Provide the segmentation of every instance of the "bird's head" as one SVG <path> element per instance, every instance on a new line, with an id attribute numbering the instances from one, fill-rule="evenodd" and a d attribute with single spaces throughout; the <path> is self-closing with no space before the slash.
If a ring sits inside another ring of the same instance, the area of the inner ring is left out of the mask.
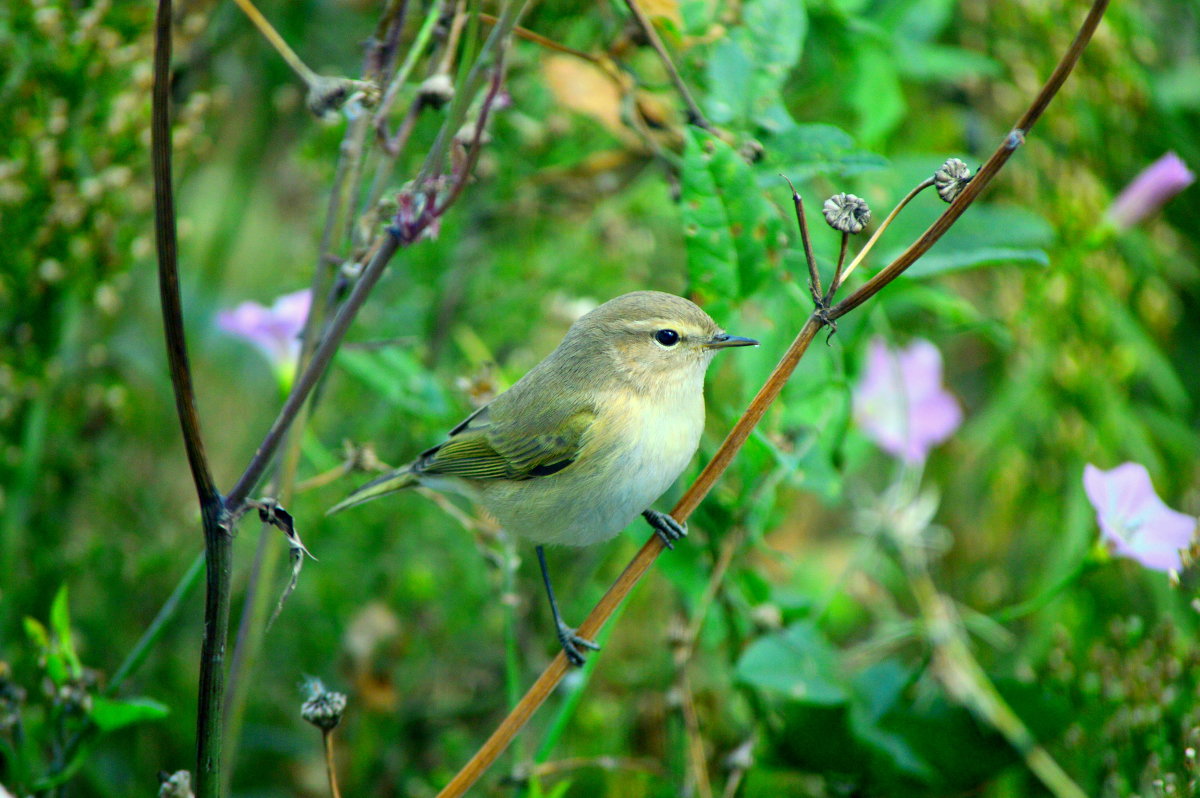
<path id="1" fill-rule="evenodd" d="M 564 346 L 586 359 L 601 358 L 612 371 L 645 391 L 668 390 L 702 380 L 704 372 L 715 353 L 721 349 L 759 344 L 756 340 L 727 334 L 699 307 L 685 298 L 657 291 L 639 291 L 620 296 L 599 306 L 576 321 L 564 341 Z"/>

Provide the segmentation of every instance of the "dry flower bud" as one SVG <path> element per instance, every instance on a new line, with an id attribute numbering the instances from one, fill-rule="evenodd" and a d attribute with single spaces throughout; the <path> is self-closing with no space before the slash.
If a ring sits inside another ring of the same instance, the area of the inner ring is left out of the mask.
<path id="1" fill-rule="evenodd" d="M 316 678 L 306 684 L 305 689 L 310 697 L 302 704 L 301 715 L 303 719 L 324 731 L 329 731 L 339 724 L 347 704 L 347 698 L 345 694 L 326 690 L 322 682 Z"/>
<path id="2" fill-rule="evenodd" d="M 945 202 L 949 203 L 953 201 L 972 178 L 971 170 L 962 160 L 955 158 L 950 158 L 934 173 L 934 184 L 939 197 Z"/>
<path id="3" fill-rule="evenodd" d="M 192 790 L 190 773 L 184 769 L 171 774 L 159 773 L 160 783 L 158 798 L 195 798 Z"/>
<path id="4" fill-rule="evenodd" d="M 826 200 L 823 206 L 823 214 L 828 224 L 834 229 L 845 233 L 854 234 L 861 232 L 870 221 L 871 215 L 869 207 L 865 200 L 852 194 L 844 193 L 839 193 Z"/>

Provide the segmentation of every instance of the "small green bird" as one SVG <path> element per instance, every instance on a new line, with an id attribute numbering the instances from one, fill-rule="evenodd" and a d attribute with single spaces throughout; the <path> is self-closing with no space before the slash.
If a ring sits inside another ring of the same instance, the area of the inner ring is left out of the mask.
<path id="1" fill-rule="evenodd" d="M 758 344 L 755 340 L 726 334 L 702 309 L 686 299 L 657 291 L 638 291 L 609 300 L 577 320 L 555 350 L 506 391 L 451 430 L 443 442 L 421 453 L 413 462 L 367 483 L 330 510 L 329 514 L 401 489 L 421 485 L 464 494 L 491 512 L 507 530 L 534 541 L 560 642 L 570 662 L 578 666 L 585 660 L 579 648 L 598 649 L 595 643 L 579 636 L 562 621 L 546 569 L 544 544 L 582 546 L 612 538 L 640 512 L 669 547 L 687 531 L 669 515 L 648 508 L 677 478 L 697 450 L 704 423 L 703 377 L 717 349 Z"/>

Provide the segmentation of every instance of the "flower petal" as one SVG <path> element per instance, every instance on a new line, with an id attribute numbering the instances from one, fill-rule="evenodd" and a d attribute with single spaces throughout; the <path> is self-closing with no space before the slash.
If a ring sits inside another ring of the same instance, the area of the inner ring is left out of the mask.
<path id="1" fill-rule="evenodd" d="M 1169 508 L 1155 492 L 1147 468 L 1129 461 L 1106 472 L 1089 463 L 1085 468 L 1083 480 L 1086 494 L 1096 513 L 1102 536 L 1116 554 L 1134 559 L 1147 568 L 1164 571 L 1181 568 L 1180 550 L 1190 544 L 1197 527 L 1196 518 Z"/>

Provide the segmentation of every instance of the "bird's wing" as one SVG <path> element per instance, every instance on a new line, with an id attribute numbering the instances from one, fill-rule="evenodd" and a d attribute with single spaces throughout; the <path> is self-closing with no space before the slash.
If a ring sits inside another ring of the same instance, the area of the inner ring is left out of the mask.
<path id="1" fill-rule="evenodd" d="M 566 415 L 545 413 L 516 422 L 502 423 L 494 422 L 486 406 L 456 427 L 445 442 L 422 453 L 410 469 L 417 474 L 444 475 L 476 480 L 521 480 L 551 475 L 569 466 L 579 454 L 586 434 L 597 416 L 591 408 L 579 409 Z"/>

